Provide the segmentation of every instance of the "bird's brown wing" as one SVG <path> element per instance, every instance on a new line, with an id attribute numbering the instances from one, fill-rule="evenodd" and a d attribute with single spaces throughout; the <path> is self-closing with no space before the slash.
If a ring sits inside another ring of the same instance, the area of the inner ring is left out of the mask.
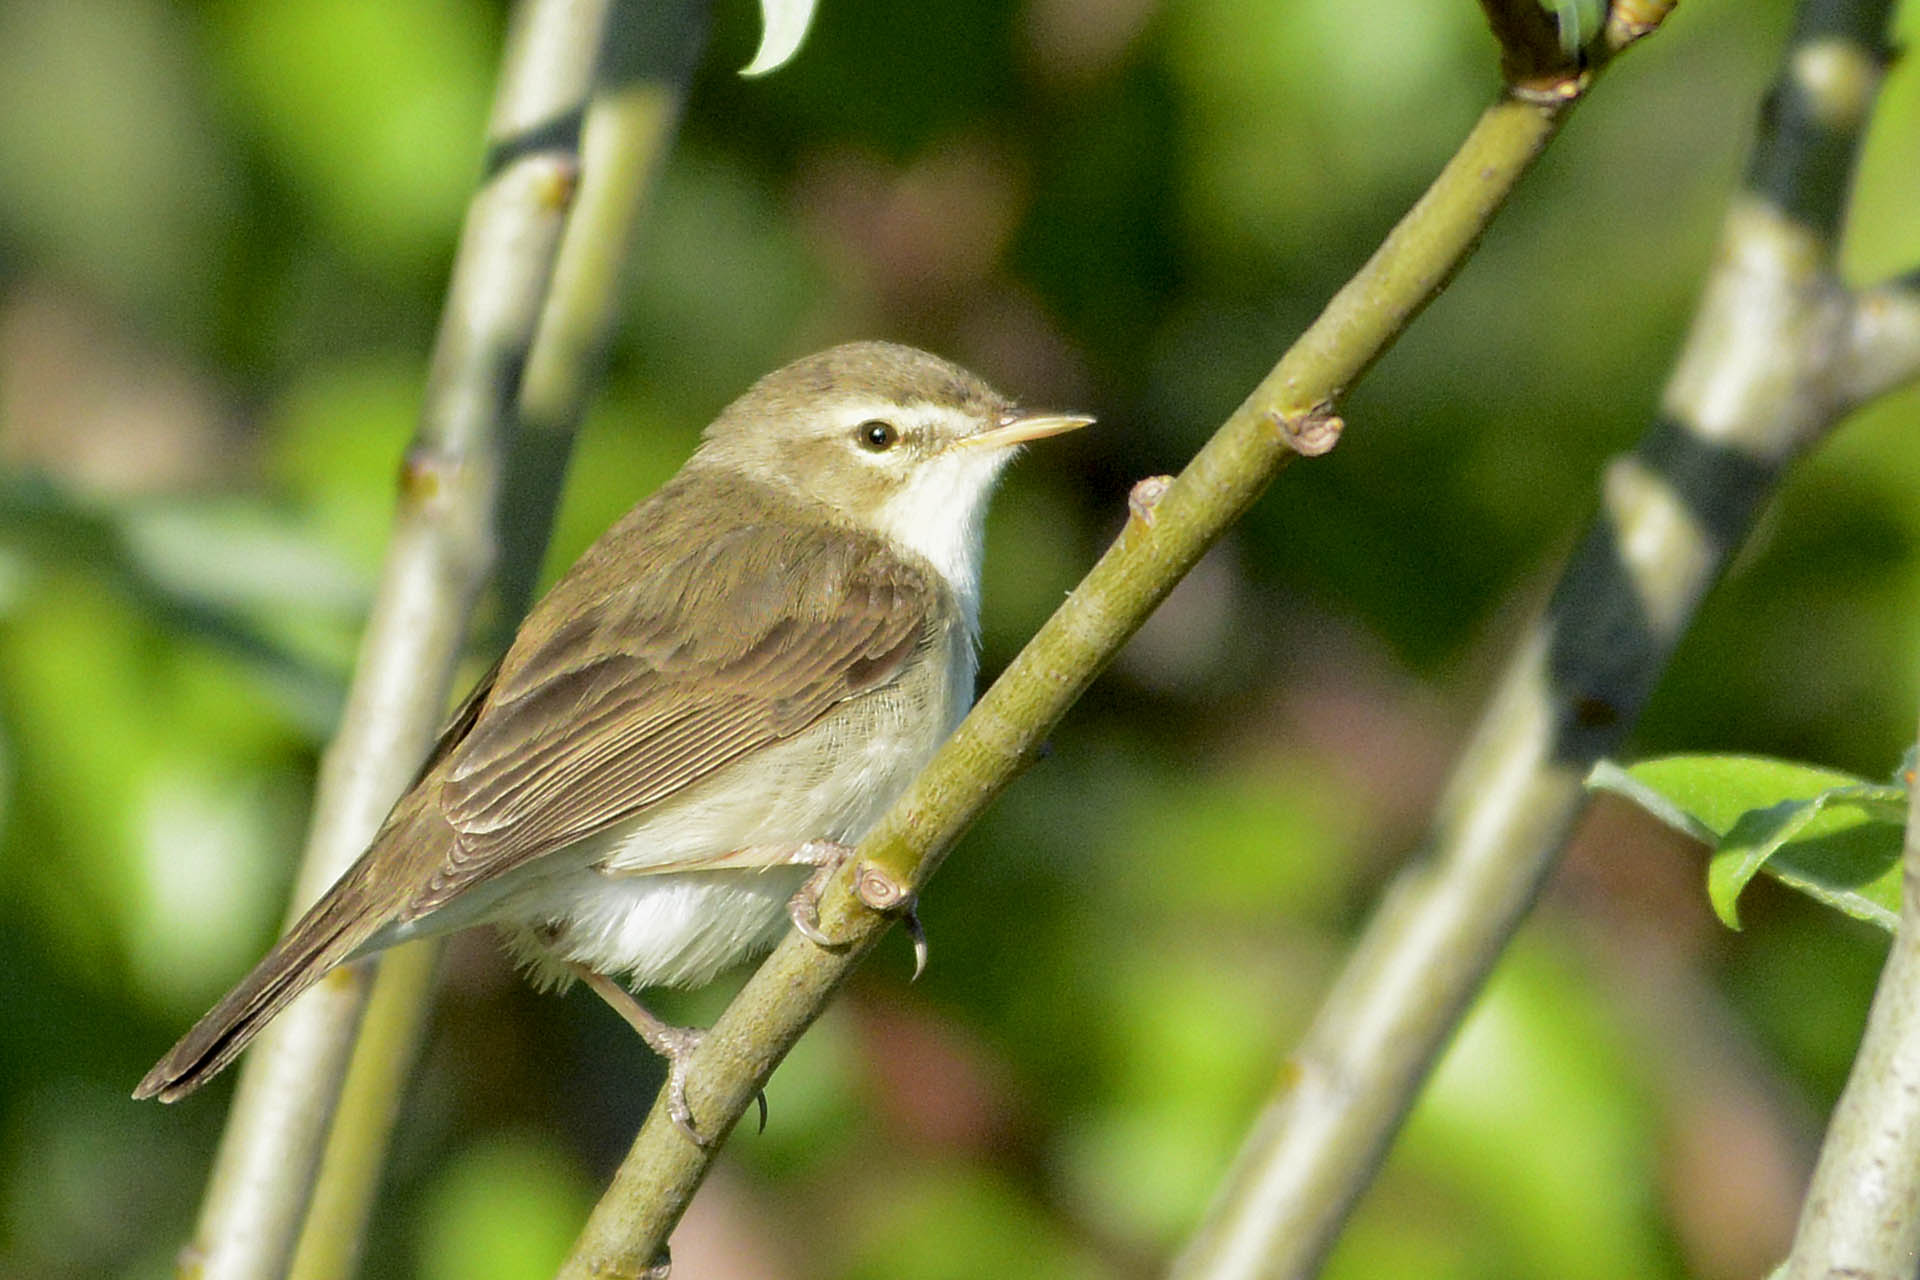
<path id="1" fill-rule="evenodd" d="M 752 751 L 807 727 L 837 703 L 888 682 L 929 635 L 937 591 L 927 574 L 869 538 L 788 520 L 775 511 L 704 542 L 661 547 L 671 528 L 618 526 L 597 554 L 600 562 L 648 565 L 644 573 L 607 574 L 591 561 L 548 597 L 509 652 L 470 727 L 427 779 L 455 836 L 399 918 L 417 919 L 471 886 L 599 832 Z"/>
<path id="2" fill-rule="evenodd" d="M 391 924 L 418 919 L 460 891 L 604 828 L 763 744 L 804 729 L 836 703 L 887 683 L 930 635 L 939 587 L 929 575 L 856 534 L 831 535 L 750 486 L 725 496 L 734 524 L 718 538 L 701 535 L 712 504 L 693 501 L 677 480 L 610 530 L 535 609 L 509 652 L 454 714 L 417 783 L 395 807 L 369 849 L 252 970 L 141 1080 L 136 1097 L 182 1098 L 221 1070 L 286 1004 Z"/>

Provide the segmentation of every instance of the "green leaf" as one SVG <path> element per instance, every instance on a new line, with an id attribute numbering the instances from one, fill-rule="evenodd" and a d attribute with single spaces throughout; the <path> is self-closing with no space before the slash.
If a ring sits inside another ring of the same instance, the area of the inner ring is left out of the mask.
<path id="1" fill-rule="evenodd" d="M 1675 756 L 1646 761 L 1627 769 L 1602 761 L 1588 777 L 1588 787 L 1621 795 L 1669 825 L 1714 847 L 1708 873 L 1709 897 L 1717 914 L 1730 928 L 1739 928 L 1737 900 L 1753 877 L 1761 871 L 1837 910 L 1892 931 L 1898 918 L 1901 883 L 1901 856 L 1908 799 L 1903 779 L 1911 774 L 1913 751 L 1892 784 L 1875 784 L 1835 770 L 1763 757 L 1727 755 Z"/>
<path id="2" fill-rule="evenodd" d="M 1695 795 L 1685 786 L 1663 790 L 1609 760 L 1603 759 L 1594 766 L 1586 781 L 1587 789 L 1615 794 L 1635 804 L 1660 821 L 1695 840 L 1711 845 L 1718 844 L 1719 833 L 1711 822 L 1695 816 L 1701 807 L 1712 804 L 1714 793 L 1708 790 Z M 1641 769 L 1664 762 L 1653 761 L 1634 768 Z"/>
<path id="3" fill-rule="evenodd" d="M 767 74 L 779 68 L 792 58 L 807 34 L 816 6 L 816 0 L 762 0 L 764 28 L 761 44 L 754 58 L 739 74 L 745 77 L 755 77 Z"/>

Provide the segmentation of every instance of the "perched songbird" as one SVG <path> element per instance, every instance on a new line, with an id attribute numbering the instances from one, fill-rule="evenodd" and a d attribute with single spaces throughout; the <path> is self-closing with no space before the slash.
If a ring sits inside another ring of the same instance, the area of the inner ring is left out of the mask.
<path id="1" fill-rule="evenodd" d="M 281 1008 L 337 965 L 411 939 L 491 922 L 544 985 L 585 978 L 671 1062 L 669 1096 L 676 1121 L 693 1134 L 684 1098 L 684 1059 L 700 1033 L 659 1023 L 608 976 L 625 975 L 633 987 L 697 984 L 774 943 L 792 920 L 809 932 L 818 885 L 930 758 L 972 701 L 984 510 L 997 478 L 1019 443 L 1082 426 L 1090 417 L 1020 410 L 968 371 L 910 347 L 858 342 L 805 358 L 766 376 L 720 414 L 682 470 L 599 539 L 530 613 L 504 657 L 451 718 L 414 787 L 397 803 L 367 850 L 267 955 L 140 1083 L 135 1096 L 180 1099 L 225 1067 Z"/>

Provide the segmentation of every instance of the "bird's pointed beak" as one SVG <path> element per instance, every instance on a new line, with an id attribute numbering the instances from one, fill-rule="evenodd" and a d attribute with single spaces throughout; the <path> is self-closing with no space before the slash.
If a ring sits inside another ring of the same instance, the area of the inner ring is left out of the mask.
<path id="1" fill-rule="evenodd" d="M 960 447 L 995 449 L 1008 447 L 1077 429 L 1096 421 L 1091 415 L 1058 413 L 1013 409 L 1000 415 L 992 426 L 956 442 Z"/>

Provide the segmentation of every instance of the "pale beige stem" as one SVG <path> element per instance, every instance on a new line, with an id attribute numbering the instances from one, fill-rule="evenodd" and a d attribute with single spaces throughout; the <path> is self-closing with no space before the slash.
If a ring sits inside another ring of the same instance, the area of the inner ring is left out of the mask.
<path id="1" fill-rule="evenodd" d="M 582 107 L 604 14 L 604 0 L 530 0 L 517 18 L 489 132 L 501 160 L 472 199 L 457 255 L 417 432 L 403 471 L 394 535 L 339 728 L 322 762 L 308 842 L 291 908 L 296 917 L 358 856 L 414 770 L 444 713 L 451 675 L 464 643 L 471 607 L 492 560 L 500 425 L 511 411 L 578 177 L 571 147 L 512 147 Z M 371 976 L 357 964 L 332 974 L 278 1018 L 249 1052 L 183 1273 L 201 1280 L 266 1280 L 284 1274 L 307 1203 Z"/>
<path id="2" fill-rule="evenodd" d="M 578 139 L 580 181 L 521 382 L 517 411 L 510 423 L 505 486 L 499 505 L 497 616 L 503 634 L 523 615 L 541 564 L 572 445 L 594 388 L 642 216 L 672 140 L 706 27 L 706 0 L 611 0 Z M 418 1050 L 439 941 L 405 946 L 382 960 L 291 1270 L 289 1280 L 328 1280 L 355 1272 L 402 1092 Z"/>
<path id="3" fill-rule="evenodd" d="M 1818 106 L 1825 130 L 1781 130 L 1761 137 L 1747 191 L 1733 202 L 1719 255 L 1656 421 L 1633 453 L 1610 463 L 1602 480 L 1599 516 L 1561 577 L 1543 618 L 1522 642 L 1456 770 L 1423 852 L 1392 887 L 1341 973 L 1173 1274 L 1185 1280 L 1247 1280 L 1314 1275 L 1437 1057 L 1552 868 L 1586 798 L 1581 782 L 1592 762 L 1622 742 L 1705 592 L 1720 574 L 1785 467 L 1854 408 L 1844 339 L 1858 312 L 1834 273 L 1833 244 L 1850 158 L 1878 83 L 1887 0 L 1813 0 L 1788 60 L 1773 123 L 1822 86 L 1834 96 Z M 1800 48 L 1836 38 L 1834 11 L 1843 9 L 1858 39 L 1857 74 L 1802 83 Z"/>

